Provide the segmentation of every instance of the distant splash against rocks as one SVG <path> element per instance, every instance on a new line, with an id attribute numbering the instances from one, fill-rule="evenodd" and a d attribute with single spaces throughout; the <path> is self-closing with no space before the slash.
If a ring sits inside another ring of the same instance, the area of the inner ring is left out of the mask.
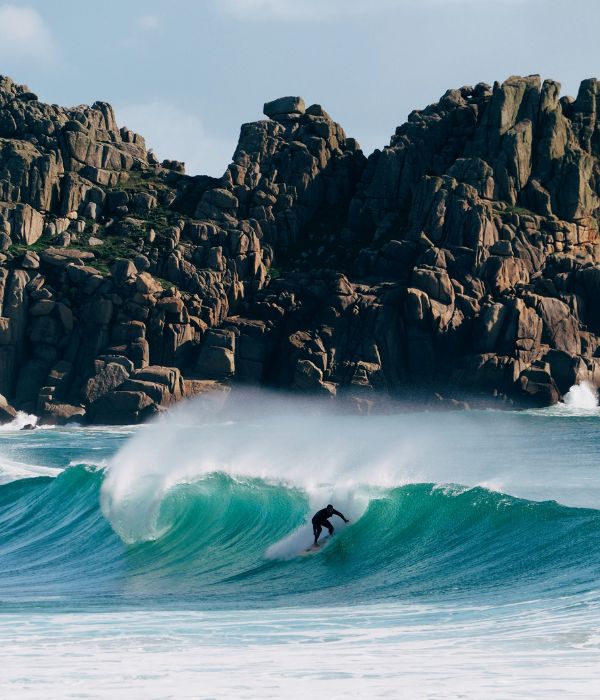
<path id="1" fill-rule="evenodd" d="M 364 409 L 380 394 L 454 402 L 469 395 L 544 405 L 558 401 L 576 383 L 600 384 L 600 208 L 600 81 L 583 80 L 576 99 L 561 97 L 559 83 L 530 76 L 447 91 L 437 103 L 411 113 L 386 146 L 367 157 L 320 105 L 308 105 L 298 96 L 281 97 L 263 105 L 268 119 L 242 125 L 238 146 L 222 178 L 185 175 L 183 163 L 157 160 L 139 135 L 117 125 L 111 106 L 103 102 L 69 109 L 41 103 L 33 92 L 3 76 L 0 81 L 0 391 L 7 398 L 7 421 L 16 409 L 40 415 L 43 422 L 131 423 L 141 421 L 181 398 L 233 383 L 261 384 L 330 397 L 342 395 Z"/>

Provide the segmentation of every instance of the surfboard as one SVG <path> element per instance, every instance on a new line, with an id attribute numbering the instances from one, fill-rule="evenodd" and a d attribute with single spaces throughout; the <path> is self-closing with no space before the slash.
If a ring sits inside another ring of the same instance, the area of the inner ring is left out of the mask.
<path id="1" fill-rule="evenodd" d="M 317 544 L 313 544 L 308 547 L 301 552 L 300 553 L 301 556 L 305 556 L 311 554 L 313 554 L 321 550 L 332 538 L 328 534 L 328 536 L 322 538 Z"/>

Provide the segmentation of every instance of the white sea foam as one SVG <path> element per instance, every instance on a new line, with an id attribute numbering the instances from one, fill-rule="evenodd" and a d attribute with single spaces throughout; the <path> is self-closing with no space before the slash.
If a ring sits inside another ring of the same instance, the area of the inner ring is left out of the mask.
<path id="1" fill-rule="evenodd" d="M 420 700 L 442 698 L 505 700 L 527 697 L 542 700 L 563 697 L 586 699 L 597 698 L 600 681 L 597 608 L 581 607 L 566 599 L 559 609 L 535 602 L 501 608 L 456 609 L 449 606 L 402 605 L 203 612 L 152 611 L 57 614 L 28 614 L 24 625 L 22 615 L 3 614 L 0 624 L 0 642 L 5 662 L 0 666 L 0 688 L 5 696 L 23 699 L 88 697 L 101 698 L 129 697 L 135 700 L 152 697 L 186 699 L 210 697 L 229 699 L 330 697 L 335 698 L 402 698 Z"/>
<path id="2" fill-rule="evenodd" d="M 587 382 L 580 383 L 582 384 L 572 386 L 568 393 L 564 396 L 564 404 L 571 409 L 581 409 L 593 411 L 598 411 L 598 393 L 597 389 Z"/>
<path id="3" fill-rule="evenodd" d="M 36 426 L 38 422 L 38 416 L 19 411 L 14 419 L 8 423 L 0 425 L 0 432 L 10 432 L 22 430 L 25 426 L 29 425 Z"/>

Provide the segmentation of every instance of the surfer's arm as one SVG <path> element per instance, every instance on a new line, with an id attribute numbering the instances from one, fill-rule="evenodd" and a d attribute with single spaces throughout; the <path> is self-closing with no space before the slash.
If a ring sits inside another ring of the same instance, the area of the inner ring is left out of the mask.
<path id="1" fill-rule="evenodd" d="M 333 512 L 333 514 L 339 516 L 346 523 L 350 521 L 340 512 L 334 509 Z"/>

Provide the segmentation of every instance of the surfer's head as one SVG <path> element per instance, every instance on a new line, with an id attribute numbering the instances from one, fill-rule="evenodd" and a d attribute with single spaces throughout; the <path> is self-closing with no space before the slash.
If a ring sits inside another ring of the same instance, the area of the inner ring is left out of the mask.
<path id="1" fill-rule="evenodd" d="M 333 514 L 334 508 L 332 504 L 328 504 L 326 508 L 329 515 Z"/>

